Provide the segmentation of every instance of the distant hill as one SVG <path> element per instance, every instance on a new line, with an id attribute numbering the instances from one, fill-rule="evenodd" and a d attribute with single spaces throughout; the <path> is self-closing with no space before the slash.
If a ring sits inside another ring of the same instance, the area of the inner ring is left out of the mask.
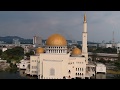
<path id="1" fill-rule="evenodd" d="M 0 37 L 0 41 L 3 41 L 9 44 L 13 43 L 13 39 L 20 39 L 18 40 L 22 43 L 32 43 L 32 39 L 26 39 L 16 36 L 8 36 L 4 37 Z"/>
<path id="2" fill-rule="evenodd" d="M 13 43 L 13 39 L 19 39 L 19 41 L 23 44 L 32 44 L 33 40 L 31 39 L 26 39 L 16 36 L 6 36 L 4 37 L 0 37 L 0 41 L 3 41 L 9 44 Z M 88 41 L 88 44 L 95 44 L 97 43 L 93 42 Z M 72 43 L 72 40 L 67 40 L 68 43 Z M 82 41 L 77 41 L 78 44 L 82 44 Z M 46 40 L 42 40 L 42 41 L 44 44 Z"/>

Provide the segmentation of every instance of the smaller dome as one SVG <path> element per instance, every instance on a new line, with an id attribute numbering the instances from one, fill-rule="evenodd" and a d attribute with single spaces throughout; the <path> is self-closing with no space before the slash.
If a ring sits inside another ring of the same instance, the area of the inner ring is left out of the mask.
<path id="1" fill-rule="evenodd" d="M 40 47 L 36 49 L 36 54 L 44 53 L 45 49 L 44 51 L 44 48 Z"/>
<path id="2" fill-rule="evenodd" d="M 80 49 L 76 47 L 76 49 L 75 47 L 72 51 L 72 55 L 80 55 L 82 53 Z"/>

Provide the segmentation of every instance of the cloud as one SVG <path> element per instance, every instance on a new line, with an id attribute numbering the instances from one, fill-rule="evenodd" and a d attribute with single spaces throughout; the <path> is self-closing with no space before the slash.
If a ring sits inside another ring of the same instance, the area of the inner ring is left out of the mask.
<path id="1" fill-rule="evenodd" d="M 77 40 L 82 40 L 83 22 L 84 11 L 4 11 L 0 11 L 0 36 L 17 35 L 24 38 L 31 38 L 35 35 L 39 35 L 40 36 L 44 39 L 47 39 L 51 34 L 55 33 L 59 33 L 63 35 L 66 39 Z M 91 41 L 95 41 L 102 42 L 102 40 L 105 40 L 107 42 L 111 40 L 112 38 L 112 33 L 114 30 L 115 34 L 115 38 L 116 42 L 119 41 L 120 41 L 119 38 L 120 31 L 119 33 L 120 24 L 119 26 L 120 20 L 120 12 L 118 11 L 86 11 L 88 28 L 88 40 Z"/>

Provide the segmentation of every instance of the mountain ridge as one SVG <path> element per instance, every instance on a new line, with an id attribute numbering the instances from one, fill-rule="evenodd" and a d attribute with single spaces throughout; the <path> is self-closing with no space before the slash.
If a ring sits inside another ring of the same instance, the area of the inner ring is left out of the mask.
<path id="1" fill-rule="evenodd" d="M 20 39 L 18 40 L 22 43 L 24 43 L 27 44 L 25 43 L 32 44 L 33 40 L 32 39 L 28 39 L 22 38 L 18 36 L 7 36 L 1 37 L 0 35 L 0 41 L 4 41 L 4 42 L 9 44 L 13 42 L 13 39 Z M 89 45 L 90 43 L 93 44 L 95 43 L 96 45 L 96 42 L 92 42 L 88 41 Z M 72 40 L 67 40 L 67 42 L 72 43 Z M 82 44 L 82 41 L 77 41 L 77 43 Z M 42 42 L 45 42 L 46 40 L 47 39 L 43 39 Z"/>

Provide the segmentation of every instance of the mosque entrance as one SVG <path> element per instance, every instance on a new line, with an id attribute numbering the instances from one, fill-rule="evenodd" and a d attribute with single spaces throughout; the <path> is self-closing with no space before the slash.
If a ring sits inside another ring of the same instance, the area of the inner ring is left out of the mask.
<path id="1" fill-rule="evenodd" d="M 64 79 L 66 79 L 65 75 L 63 78 Z"/>

